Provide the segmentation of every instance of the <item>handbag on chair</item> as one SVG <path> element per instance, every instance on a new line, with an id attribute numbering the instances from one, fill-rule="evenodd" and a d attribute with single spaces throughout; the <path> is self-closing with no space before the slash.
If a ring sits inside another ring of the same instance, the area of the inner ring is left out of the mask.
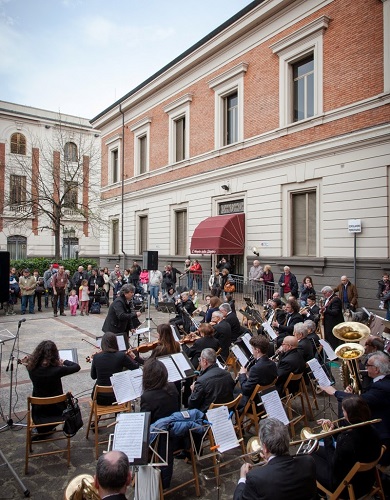
<path id="1" fill-rule="evenodd" d="M 73 437 L 83 425 L 83 422 L 80 408 L 78 404 L 78 400 L 69 392 L 67 394 L 67 406 L 62 415 L 63 419 L 64 419 L 63 432 L 67 437 Z"/>

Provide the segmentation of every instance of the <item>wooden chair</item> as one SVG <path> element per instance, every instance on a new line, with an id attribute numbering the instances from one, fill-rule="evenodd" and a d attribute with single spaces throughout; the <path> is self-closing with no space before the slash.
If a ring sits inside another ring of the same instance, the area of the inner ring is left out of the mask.
<path id="1" fill-rule="evenodd" d="M 245 454 L 245 446 L 243 438 L 241 425 L 240 422 L 240 418 L 238 410 L 238 406 L 240 401 L 242 397 L 242 394 L 239 394 L 235 399 L 230 402 L 218 404 L 212 403 L 211 402 L 210 409 L 217 408 L 222 406 L 226 406 L 231 413 L 232 411 L 235 418 L 234 423 L 234 428 L 242 450 L 242 453 Z"/>
<path id="2" fill-rule="evenodd" d="M 128 402 L 122 404 L 104 405 L 99 405 L 97 402 L 97 398 L 99 394 L 112 394 L 113 390 L 112 386 L 100 386 L 96 385 L 92 401 L 90 401 L 91 409 L 87 427 L 86 440 L 88 438 L 91 427 L 92 418 L 94 422 L 95 442 L 95 451 L 96 459 L 98 459 L 99 453 L 98 449 L 99 445 L 108 443 L 108 439 L 99 441 L 99 423 L 116 418 L 116 414 L 124 412 L 131 412 L 131 404 Z"/>
<path id="3" fill-rule="evenodd" d="M 227 358 L 225 363 L 228 368 L 229 371 L 233 371 L 235 377 L 237 376 L 239 369 L 238 363 L 236 358 L 232 352 L 230 352 Z"/>
<path id="4" fill-rule="evenodd" d="M 67 399 L 67 394 L 63 394 L 58 396 L 43 398 L 33 397 L 29 396 L 27 399 L 27 414 L 26 441 L 25 464 L 25 474 L 28 474 L 28 463 L 30 458 L 61 453 L 67 453 L 67 465 L 70 466 L 70 438 L 65 436 L 62 431 L 63 425 L 63 419 L 60 417 L 53 417 L 53 420 L 42 424 L 35 424 L 32 417 L 32 405 L 37 405 L 41 407 L 56 404 L 65 403 Z M 61 440 L 66 440 L 66 447 L 50 451 L 41 452 L 37 453 L 33 453 L 33 445 L 39 445 L 39 446 Z M 42 436 L 46 436 L 44 439 L 34 442 L 32 433 L 33 429 L 38 429 L 48 425 L 57 426 L 62 426 L 58 430 L 42 433 Z"/>
<path id="5" fill-rule="evenodd" d="M 259 431 L 259 424 L 260 416 L 266 413 L 262 404 L 258 404 L 260 398 L 258 395 L 259 392 L 270 388 L 274 385 L 277 379 L 275 379 L 272 383 L 266 386 L 262 386 L 257 384 L 247 402 L 239 418 L 239 423 L 241 427 L 242 431 L 248 431 L 253 425 L 255 429 L 255 435 L 258 435 Z"/>
<path id="6" fill-rule="evenodd" d="M 332 492 L 327 489 L 317 481 L 317 488 L 324 492 L 327 496 L 329 500 L 338 500 L 347 487 L 348 495 L 349 500 L 356 500 L 354 489 L 352 483 L 353 478 L 357 473 L 371 470 L 375 468 L 375 482 L 368 494 L 362 498 L 371 498 L 377 495 L 383 500 L 385 500 L 385 497 L 379 472 L 377 465 L 386 450 L 386 446 L 382 445 L 380 456 L 374 461 L 370 463 L 364 463 L 356 462 L 349 472 L 341 482 L 337 488 Z"/>
<path id="7" fill-rule="evenodd" d="M 288 417 L 290 422 L 290 426 L 291 436 L 294 437 L 295 435 L 295 425 L 304 419 L 305 426 L 308 426 L 308 422 L 304 402 L 304 391 L 303 386 L 304 382 L 303 377 L 303 373 L 297 374 L 290 373 L 290 374 L 285 383 L 283 388 L 283 392 L 285 395 L 285 401 L 284 403 Z M 293 403 L 298 400 L 300 400 L 301 406 L 301 414 L 299 414 L 295 417 L 293 417 Z M 288 389 L 289 383 L 295 381 L 299 381 L 299 388 L 297 392 L 293 393 Z"/>

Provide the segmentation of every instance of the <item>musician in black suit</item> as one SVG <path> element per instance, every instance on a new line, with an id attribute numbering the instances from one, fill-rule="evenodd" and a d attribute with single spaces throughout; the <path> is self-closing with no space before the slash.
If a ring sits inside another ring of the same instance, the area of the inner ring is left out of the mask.
<path id="1" fill-rule="evenodd" d="M 255 362 L 250 368 L 249 373 L 247 368 L 241 367 L 239 374 L 239 380 L 243 397 L 240 402 L 240 407 L 244 407 L 257 384 L 264 386 L 271 384 L 277 377 L 277 371 L 276 364 L 267 357 L 269 346 L 269 342 L 267 338 L 263 336 L 257 336 L 251 338 L 249 342 L 252 347 L 252 351 Z"/>
<path id="2" fill-rule="evenodd" d="M 273 321 L 272 325 L 278 332 L 277 347 L 281 346 L 284 338 L 288 335 L 293 335 L 294 325 L 304 321 L 300 313 L 299 315 L 299 303 L 295 300 L 291 300 L 286 303 L 285 307 L 286 317 L 285 324 L 282 324 L 277 321 Z"/>
<path id="3" fill-rule="evenodd" d="M 302 314 L 305 323 L 308 319 L 314 321 L 317 326 L 320 318 L 320 309 L 318 305 L 316 303 L 316 299 L 314 295 L 309 295 L 307 298 L 307 306 L 303 309 Z"/>
<path id="4" fill-rule="evenodd" d="M 177 314 L 176 317 L 170 320 L 170 323 L 178 326 L 182 326 L 184 331 L 188 334 L 190 330 L 192 323 L 191 319 L 192 315 L 196 309 L 195 305 L 193 303 L 189 297 L 189 292 L 182 292 L 179 299 L 176 301 L 175 305 Z"/>
<path id="5" fill-rule="evenodd" d="M 231 339 L 233 343 L 236 341 L 241 334 L 241 326 L 237 316 L 231 309 L 230 305 L 228 303 L 224 303 L 220 305 L 219 310 L 222 314 L 225 320 L 230 324 L 231 328 Z"/>
<path id="6" fill-rule="evenodd" d="M 219 311 L 213 311 L 210 324 L 214 327 L 214 338 L 218 340 L 221 348 L 221 355 L 224 360 L 226 360 L 229 354 L 229 349 L 232 342 L 231 339 L 231 327 L 229 323 L 223 318 L 223 314 Z"/>
<path id="7" fill-rule="evenodd" d="M 320 310 L 320 312 L 323 316 L 323 321 L 325 340 L 330 344 L 333 349 L 335 349 L 344 342 L 335 337 L 332 332 L 333 328 L 340 323 L 344 322 L 344 319 L 342 309 L 342 302 L 340 298 L 336 296 L 333 290 L 330 286 L 325 286 L 321 291 L 325 299 L 326 299 L 324 305 Z"/>
<path id="8" fill-rule="evenodd" d="M 101 455 L 98 460 L 96 468 L 95 485 L 99 492 L 100 498 L 108 498 L 111 500 L 126 500 L 126 495 L 125 495 L 127 488 L 131 482 L 131 475 L 128 458 L 125 453 L 118 451 L 111 451 Z"/>
<path id="9" fill-rule="evenodd" d="M 266 418 L 260 422 L 260 429 L 259 434 L 262 457 L 268 462 L 264 466 L 252 468 L 252 464 L 246 463 L 240 469 L 240 479 L 234 493 L 234 500 L 313 500 L 317 498 L 316 477 L 315 463 L 312 457 L 308 455 L 302 455 L 293 457 L 289 455 L 289 437 L 288 428 L 281 422 L 275 418 Z"/>
<path id="10" fill-rule="evenodd" d="M 305 361 L 306 362 L 314 358 L 314 347 L 312 342 L 307 338 L 308 332 L 307 328 L 305 323 L 297 323 L 294 327 L 294 337 L 298 340 L 298 344 L 297 348 L 301 353 Z"/>
<path id="11" fill-rule="evenodd" d="M 276 387 L 279 393 L 282 394 L 284 385 L 290 374 L 290 373 L 297 374 L 303 373 L 305 369 L 305 361 L 300 351 L 298 351 L 298 340 L 293 336 L 288 336 L 283 339 L 282 346 L 278 349 L 281 350 L 280 359 L 277 369 L 278 378 L 276 383 Z M 289 392 L 295 392 L 298 390 L 299 385 L 296 381 L 289 384 Z"/>
<path id="12" fill-rule="evenodd" d="M 199 362 L 200 355 L 203 349 L 210 348 L 216 352 L 220 349 L 220 344 L 218 340 L 214 337 L 214 330 L 211 324 L 205 323 L 199 325 L 198 331 L 201 338 L 196 339 L 192 346 L 183 345 L 183 350 L 187 355 L 190 359 L 195 369 L 197 369 Z"/>

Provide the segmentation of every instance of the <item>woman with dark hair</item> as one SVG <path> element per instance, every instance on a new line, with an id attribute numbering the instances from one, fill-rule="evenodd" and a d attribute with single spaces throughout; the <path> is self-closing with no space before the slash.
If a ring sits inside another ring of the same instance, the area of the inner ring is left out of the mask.
<path id="1" fill-rule="evenodd" d="M 199 362 L 200 355 L 203 349 L 207 348 L 211 348 L 217 352 L 220 347 L 219 341 L 214 337 L 214 329 L 211 324 L 205 323 L 201 323 L 198 329 L 200 337 L 195 341 L 191 348 L 183 344 L 183 350 L 187 355 L 190 359 L 195 369 L 197 369 Z"/>
<path id="2" fill-rule="evenodd" d="M 223 303 L 222 302 L 219 297 L 215 296 L 214 296 L 210 298 L 210 300 L 209 307 L 206 313 L 205 319 L 205 323 L 209 323 L 211 321 L 212 313 L 219 310 L 219 306 Z"/>
<path id="3" fill-rule="evenodd" d="M 171 327 L 169 324 L 161 324 L 157 326 L 157 329 L 159 345 L 152 351 L 151 358 L 155 358 L 161 356 L 168 355 L 180 352 L 180 344 L 174 339 Z"/>
<path id="4" fill-rule="evenodd" d="M 104 386 L 111 386 L 110 377 L 115 373 L 121 372 L 124 369 L 128 369 L 133 370 L 139 367 L 139 363 L 133 353 L 127 354 L 126 352 L 118 350 L 117 336 L 111 332 L 107 332 L 102 336 L 101 347 L 101 351 L 93 356 L 91 370 L 91 378 L 96 381 L 95 385 Z M 113 393 L 99 395 L 97 402 L 102 405 L 110 405 L 115 402 L 115 395 Z M 93 397 L 95 386 L 94 387 L 91 396 L 92 399 Z"/>
<path id="5" fill-rule="evenodd" d="M 316 463 L 317 479 L 321 485 L 333 492 L 356 462 L 369 463 L 377 459 L 381 451 L 381 444 L 379 436 L 371 424 L 341 431 L 335 436 L 329 436 L 324 439 L 324 446 L 312 455 Z M 366 422 L 371 419 L 371 413 L 368 405 L 360 396 L 351 396 L 343 400 L 342 405 L 343 414 L 348 425 Z M 369 492 L 375 480 L 375 470 L 358 473 L 352 481 L 356 498 L 360 498 Z M 322 425 L 328 425 L 333 430 L 333 424 L 328 420 L 322 419 L 317 422 Z"/>
<path id="6" fill-rule="evenodd" d="M 76 363 L 66 360 L 64 361 L 60 359 L 56 344 L 49 340 L 41 342 L 35 349 L 33 353 L 22 360 L 22 363 L 26 365 L 33 387 L 32 397 L 51 397 L 63 394 L 61 378 L 76 372 L 80 371 L 80 366 Z M 59 420 L 65 407 L 64 403 L 54 405 L 32 406 L 32 415 L 34 423 L 41 424 L 55 420 Z M 37 429 L 39 434 L 49 432 L 55 428 L 49 425 Z M 36 436 L 32 439 L 39 439 L 40 436 Z"/>
<path id="7" fill-rule="evenodd" d="M 309 276 L 305 276 L 300 286 L 300 294 L 299 298 L 301 307 L 305 307 L 307 304 L 307 299 L 309 295 L 316 295 L 316 292 L 314 288 L 312 278 Z"/>

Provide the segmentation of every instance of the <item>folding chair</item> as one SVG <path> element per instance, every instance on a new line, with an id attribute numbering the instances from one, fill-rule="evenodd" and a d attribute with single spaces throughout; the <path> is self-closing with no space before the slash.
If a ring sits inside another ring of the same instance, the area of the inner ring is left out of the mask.
<path id="1" fill-rule="evenodd" d="M 230 402 L 226 403 L 217 404 L 213 403 L 210 404 L 210 409 L 217 408 L 222 406 L 226 406 L 230 412 L 233 412 L 235 418 L 234 423 L 234 428 L 242 450 L 242 453 L 245 454 L 245 446 L 243 438 L 241 425 L 240 422 L 240 418 L 238 410 L 238 405 L 242 397 L 242 394 L 239 394 L 235 399 Z"/>
<path id="2" fill-rule="evenodd" d="M 295 437 L 295 425 L 303 419 L 306 427 L 308 426 L 308 422 L 304 402 L 304 391 L 303 386 L 304 382 L 303 377 L 303 373 L 297 374 L 290 373 L 284 385 L 283 390 L 286 399 L 284 403 L 290 423 L 290 427 L 291 437 Z M 301 414 L 293 418 L 293 409 L 292 405 L 296 400 L 300 400 L 301 406 Z M 294 393 L 291 392 L 288 387 L 290 382 L 299 381 L 299 386 L 298 390 Z"/>
<path id="3" fill-rule="evenodd" d="M 116 418 L 116 414 L 124 412 L 131 412 L 131 404 L 128 402 L 122 404 L 104 405 L 99 405 L 97 402 L 97 398 L 99 394 L 113 394 L 113 390 L 112 386 L 100 386 L 96 385 L 92 401 L 90 401 L 91 410 L 88 422 L 86 437 L 88 439 L 90 428 L 91 430 L 92 417 L 94 420 L 95 444 L 95 451 L 96 459 L 98 459 L 99 453 L 98 449 L 99 445 L 108 443 L 108 439 L 99 442 L 99 422 L 110 420 Z"/>
<path id="4" fill-rule="evenodd" d="M 380 456 L 374 461 L 370 463 L 364 463 L 356 462 L 349 472 L 341 482 L 337 488 L 332 492 L 327 489 L 317 481 L 317 488 L 324 492 L 328 497 L 329 500 L 338 500 L 346 488 L 347 488 L 349 500 L 356 500 L 354 489 L 352 483 L 353 478 L 357 473 L 371 470 L 375 468 L 375 481 L 369 493 L 362 498 L 371 498 L 377 495 L 383 500 L 385 500 L 385 497 L 379 472 L 377 466 L 386 449 L 386 446 L 382 445 Z"/>
<path id="5" fill-rule="evenodd" d="M 239 418 L 239 423 L 242 431 L 248 431 L 253 425 L 255 428 L 255 435 L 258 435 L 259 431 L 259 424 L 260 416 L 265 413 L 263 405 L 259 403 L 260 398 L 258 395 L 259 392 L 270 388 L 275 385 L 277 378 L 272 383 L 266 386 L 262 386 L 257 384 L 247 402 Z"/>
<path id="6" fill-rule="evenodd" d="M 41 407 L 56 404 L 65 403 L 67 399 L 67 394 L 63 394 L 58 396 L 43 398 L 33 397 L 29 396 L 27 399 L 28 406 L 27 411 L 27 415 L 25 464 L 25 474 L 28 474 L 28 463 L 30 458 L 61 453 L 67 453 L 67 465 L 70 466 L 70 438 L 65 436 L 62 431 L 63 421 L 62 417 L 53 417 L 53 420 L 40 424 L 34 423 L 32 415 L 32 405 L 37 405 Z M 66 447 L 50 451 L 35 453 L 33 453 L 33 445 L 39 445 L 39 446 L 62 440 L 67 440 Z M 53 431 L 42 433 L 45 438 L 35 442 L 33 440 L 32 430 L 35 429 L 43 428 L 48 425 L 53 426 L 61 426 L 61 429 Z"/>

